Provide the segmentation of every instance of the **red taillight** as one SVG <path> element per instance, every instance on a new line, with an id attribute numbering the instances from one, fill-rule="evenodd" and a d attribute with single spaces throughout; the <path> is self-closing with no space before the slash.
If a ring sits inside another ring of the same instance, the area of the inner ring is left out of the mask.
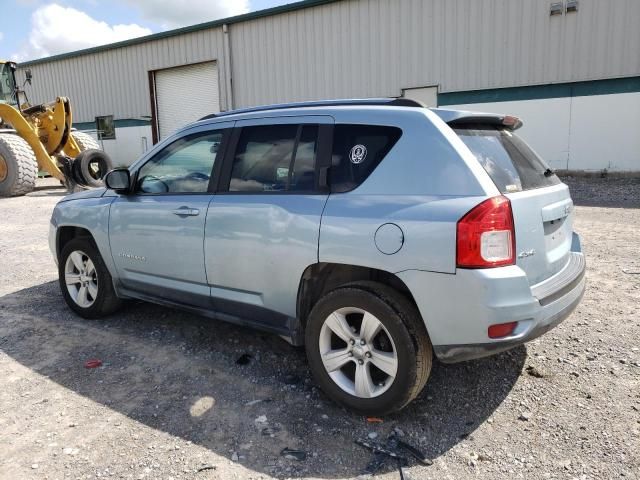
<path id="1" fill-rule="evenodd" d="M 515 264 L 515 234 L 513 218 L 510 201 L 505 196 L 498 196 L 489 199 L 478 205 L 466 214 L 457 224 L 457 267 L 462 268 L 487 268 Z"/>
<path id="2" fill-rule="evenodd" d="M 488 336 L 493 339 L 505 337 L 511 335 L 517 326 L 518 322 L 510 322 L 507 323 L 492 325 L 488 328 Z"/>

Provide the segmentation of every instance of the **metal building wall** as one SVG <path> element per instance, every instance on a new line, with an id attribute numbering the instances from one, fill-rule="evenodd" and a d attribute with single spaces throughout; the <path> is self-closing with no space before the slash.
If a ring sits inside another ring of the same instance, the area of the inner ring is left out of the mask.
<path id="1" fill-rule="evenodd" d="M 577 81 L 640 75 L 640 0 L 580 0 L 578 13 L 549 17 L 550 0 L 343 0 L 248 20 L 229 20 L 234 107 L 297 100 L 349 97 L 399 96 L 403 88 L 439 85 L 440 92 L 448 92 Z M 57 94 L 70 96 L 76 107 L 75 122 L 89 122 L 97 115 L 114 114 L 117 120 L 150 116 L 148 71 L 203 61 L 218 60 L 221 107 L 227 109 L 228 62 L 224 61 L 222 27 L 210 27 L 203 30 L 143 41 L 138 44 L 59 59 L 46 60 L 29 65 L 34 75 L 34 86 L 28 89 L 34 102 L 51 101 Z"/>
<path id="2" fill-rule="evenodd" d="M 441 92 L 446 92 L 602 79 L 640 74 L 640 0 L 579 0 L 579 12 L 558 16 L 549 16 L 550 0 L 345 0 L 343 1 L 235 24 L 230 27 L 235 107 L 284 101 L 344 97 L 400 96 L 402 88 L 439 85 Z"/>
<path id="3" fill-rule="evenodd" d="M 113 114 L 116 119 L 149 119 L 151 113 L 148 71 L 213 60 L 218 62 L 221 107 L 226 107 L 225 63 L 223 59 L 223 28 L 214 28 L 150 41 L 134 45 L 63 59 L 29 65 L 34 77 L 32 86 L 26 88 L 32 104 L 54 100 L 57 95 L 69 96 L 74 108 L 74 122 L 93 122 L 96 116 Z M 24 73 L 22 68 L 17 72 L 22 82 Z M 192 91 L 184 95 L 193 95 Z"/>

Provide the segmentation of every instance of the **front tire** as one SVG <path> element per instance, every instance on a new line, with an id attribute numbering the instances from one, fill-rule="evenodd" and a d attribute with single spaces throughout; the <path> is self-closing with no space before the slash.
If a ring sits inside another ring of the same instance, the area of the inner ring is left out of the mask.
<path id="1" fill-rule="evenodd" d="M 424 324 L 416 308 L 407 298 L 388 286 L 372 282 L 358 282 L 335 289 L 322 297 L 313 308 L 308 318 L 305 335 L 306 351 L 313 375 L 319 385 L 328 396 L 352 410 L 365 415 L 384 415 L 401 410 L 419 394 L 426 383 L 431 369 L 433 352 Z"/>
<path id="2" fill-rule="evenodd" d="M 62 250 L 59 261 L 59 284 L 64 298 L 68 306 L 79 315 L 85 318 L 99 318 L 113 313 L 121 306 L 122 302 L 116 295 L 113 287 L 112 278 L 93 240 L 88 238 L 75 238 L 67 243 Z"/>
<path id="3" fill-rule="evenodd" d="M 34 190 L 38 171 L 37 161 L 34 152 L 26 141 L 17 135 L 13 134 L 0 134 L 0 196 L 18 196 L 26 194 Z"/>

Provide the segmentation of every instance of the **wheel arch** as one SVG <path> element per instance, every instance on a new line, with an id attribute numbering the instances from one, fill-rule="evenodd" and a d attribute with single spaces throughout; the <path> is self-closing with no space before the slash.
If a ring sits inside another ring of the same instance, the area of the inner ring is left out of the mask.
<path id="1" fill-rule="evenodd" d="M 56 244 L 56 254 L 59 259 L 60 255 L 65 245 L 75 238 L 84 238 L 89 239 L 97 245 L 97 243 L 92 233 L 87 229 L 83 227 L 67 225 L 57 227 Z"/>
<path id="2" fill-rule="evenodd" d="M 300 279 L 297 296 L 297 304 L 296 313 L 302 329 L 304 331 L 309 313 L 317 301 L 328 292 L 346 284 L 362 281 L 371 281 L 389 286 L 404 296 L 419 310 L 416 302 L 411 292 L 403 280 L 393 273 L 383 270 L 355 265 L 321 262 L 307 266 Z"/>

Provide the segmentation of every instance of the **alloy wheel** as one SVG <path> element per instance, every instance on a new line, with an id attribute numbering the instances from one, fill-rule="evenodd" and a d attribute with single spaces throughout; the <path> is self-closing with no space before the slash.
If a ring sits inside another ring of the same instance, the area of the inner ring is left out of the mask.
<path id="1" fill-rule="evenodd" d="M 92 306 L 96 299 L 98 294 L 98 277 L 94 264 L 87 254 L 79 250 L 75 250 L 67 258 L 65 265 L 65 281 L 69 295 L 77 305 L 83 308 L 88 308 Z"/>
<path id="2" fill-rule="evenodd" d="M 368 311 L 354 307 L 345 307 L 335 311 L 326 318 L 320 331 L 319 344 L 320 354 L 324 367 L 331 378 L 343 391 L 360 398 L 372 398 L 381 395 L 391 387 L 396 376 L 398 367 L 398 356 L 396 347 L 390 334 L 381 321 Z"/>

